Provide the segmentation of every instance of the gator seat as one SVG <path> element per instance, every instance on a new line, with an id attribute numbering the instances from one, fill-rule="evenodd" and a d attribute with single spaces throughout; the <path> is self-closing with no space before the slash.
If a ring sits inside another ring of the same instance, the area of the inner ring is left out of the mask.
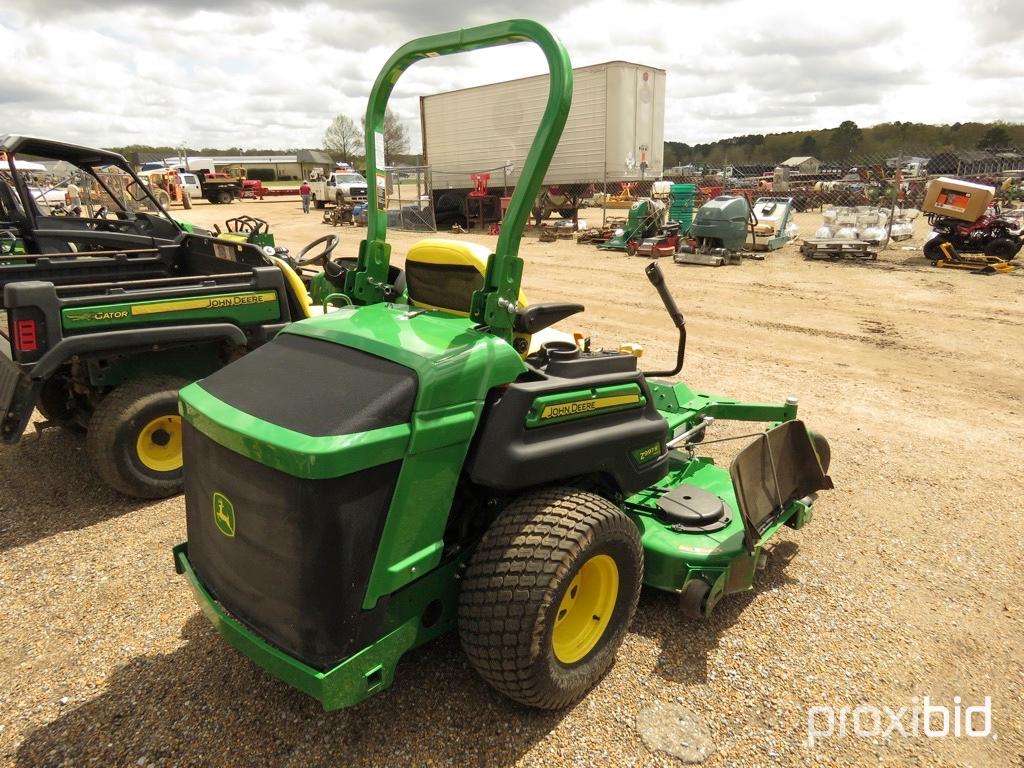
<path id="1" fill-rule="evenodd" d="M 292 301 L 291 303 L 302 315 L 294 319 L 302 319 L 310 317 L 316 314 L 322 314 L 322 310 L 317 312 L 311 306 L 307 290 L 300 277 L 290 265 L 279 257 L 267 255 L 268 260 L 279 268 L 283 275 L 287 289 L 291 295 Z"/>

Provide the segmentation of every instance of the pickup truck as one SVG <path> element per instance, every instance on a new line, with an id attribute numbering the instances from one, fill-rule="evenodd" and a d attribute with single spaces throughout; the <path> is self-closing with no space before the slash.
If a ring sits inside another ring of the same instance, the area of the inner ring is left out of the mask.
<path id="1" fill-rule="evenodd" d="M 198 176 L 194 173 L 184 171 L 178 173 L 183 189 L 188 193 L 190 197 L 198 199 L 202 197 L 202 188 Z"/>
<path id="2" fill-rule="evenodd" d="M 243 186 L 243 181 L 224 173 L 214 172 L 206 172 L 201 170 L 196 172 L 201 190 L 201 196 L 211 203 L 227 204 L 242 196 Z"/>
<path id="3" fill-rule="evenodd" d="M 225 236 L 184 227 L 172 219 L 120 154 L 35 138 L 2 136 L 0 148 L 8 158 L 0 176 L 0 443 L 17 443 L 36 407 L 50 425 L 85 433 L 87 455 L 98 477 L 120 492 L 141 498 L 158 498 L 180 492 L 182 477 L 182 430 L 177 408 L 177 389 L 208 374 L 272 338 L 284 325 L 312 314 L 303 280 L 274 247 L 253 242 L 262 233 L 257 226 L 230 227 Z M 16 156 L 73 165 L 83 190 L 82 216 L 56 215 L 39 204 L 12 160 Z M 338 240 L 332 235 L 309 244 L 299 258 L 319 244 L 323 248 L 303 263 L 326 262 Z"/>
<path id="4" fill-rule="evenodd" d="M 307 181 L 312 190 L 312 200 L 316 208 L 323 208 L 328 204 L 340 205 L 346 203 L 367 202 L 367 181 L 363 176 L 353 171 L 335 171 L 325 176 L 321 173 L 314 172 Z"/>

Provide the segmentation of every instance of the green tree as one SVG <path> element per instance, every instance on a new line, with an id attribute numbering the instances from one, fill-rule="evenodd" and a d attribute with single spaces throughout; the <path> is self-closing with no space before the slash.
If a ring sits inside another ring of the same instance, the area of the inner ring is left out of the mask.
<path id="1" fill-rule="evenodd" d="M 801 141 L 799 148 L 799 152 L 801 156 L 814 156 L 820 152 L 817 140 L 813 134 L 807 134 Z"/>
<path id="2" fill-rule="evenodd" d="M 829 148 L 834 156 L 838 158 L 847 158 L 859 147 L 863 140 L 863 133 L 855 122 L 848 120 L 842 122 L 832 133 L 829 143 Z"/>
<path id="3" fill-rule="evenodd" d="M 746 146 L 746 159 L 750 161 L 753 157 L 756 150 L 764 145 L 765 141 L 765 136 L 757 134 L 744 137 Z"/>
<path id="4" fill-rule="evenodd" d="M 324 134 L 323 143 L 326 149 L 341 156 L 344 161 L 351 162 L 354 155 L 363 144 L 363 135 L 356 123 L 346 115 L 340 114 L 334 118 Z"/>
<path id="5" fill-rule="evenodd" d="M 978 149 L 987 149 L 1004 148 L 1011 144 L 1011 138 L 1009 132 L 1001 125 L 997 124 L 988 129 L 979 141 L 977 145 Z"/>
<path id="6" fill-rule="evenodd" d="M 398 116 L 388 107 L 385 113 L 383 131 L 384 161 L 391 164 L 396 157 L 407 153 L 409 145 L 408 135 L 405 127 L 400 121 Z M 363 127 L 365 131 L 365 115 L 363 121 Z M 378 164 L 382 160 L 378 158 Z"/>

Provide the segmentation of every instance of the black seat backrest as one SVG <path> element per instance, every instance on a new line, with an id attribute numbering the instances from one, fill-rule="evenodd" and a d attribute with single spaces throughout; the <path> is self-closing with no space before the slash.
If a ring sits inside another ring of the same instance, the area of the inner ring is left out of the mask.
<path id="1" fill-rule="evenodd" d="M 28 224 L 28 220 L 20 200 L 7 180 L 0 179 L 0 217 L 17 225 L 23 227 Z"/>

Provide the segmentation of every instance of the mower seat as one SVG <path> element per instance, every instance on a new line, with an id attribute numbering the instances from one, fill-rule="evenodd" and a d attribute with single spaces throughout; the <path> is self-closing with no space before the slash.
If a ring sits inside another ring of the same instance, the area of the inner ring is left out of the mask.
<path id="1" fill-rule="evenodd" d="M 487 247 L 475 243 L 438 238 L 428 238 L 418 242 L 410 248 L 406 258 L 406 276 L 409 301 L 414 306 L 441 311 L 465 317 L 469 315 L 473 292 L 482 288 L 490 251 Z M 520 292 L 518 303 L 523 307 L 526 303 L 525 296 Z"/>
<path id="2" fill-rule="evenodd" d="M 410 304 L 414 306 L 441 311 L 465 317 L 469 315 L 473 293 L 483 287 L 490 249 L 476 243 L 437 238 L 430 238 L 419 241 L 410 249 L 406 258 L 406 288 Z M 583 309 L 580 305 L 561 304 L 537 305 L 534 311 L 529 310 L 526 295 L 520 290 L 515 330 L 517 337 L 526 339 L 526 349 L 522 357 L 538 352 L 542 343 L 555 340 L 575 342 L 572 335 L 549 327 L 553 323 Z"/>

